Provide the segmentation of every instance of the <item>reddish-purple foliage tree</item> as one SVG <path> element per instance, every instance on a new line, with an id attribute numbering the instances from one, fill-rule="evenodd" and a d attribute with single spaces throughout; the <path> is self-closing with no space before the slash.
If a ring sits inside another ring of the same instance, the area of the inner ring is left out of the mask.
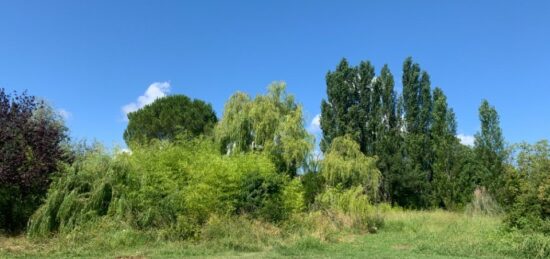
<path id="1" fill-rule="evenodd" d="M 66 128 L 63 123 L 45 103 L 26 93 L 9 95 L 0 87 L 0 229 L 9 232 L 21 230 L 26 224 L 29 217 L 45 194 L 50 183 L 50 174 L 58 170 L 59 163 L 66 159 L 62 143 L 68 140 Z"/>

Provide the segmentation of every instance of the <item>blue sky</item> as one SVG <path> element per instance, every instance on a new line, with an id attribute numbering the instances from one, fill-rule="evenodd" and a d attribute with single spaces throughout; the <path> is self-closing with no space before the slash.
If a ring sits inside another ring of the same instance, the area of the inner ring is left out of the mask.
<path id="1" fill-rule="evenodd" d="M 320 111 L 320 100 L 325 97 L 325 75 L 345 56 L 353 65 L 362 60 L 370 60 L 378 70 L 386 63 L 390 66 L 400 89 L 401 63 L 409 55 L 431 74 L 433 86 L 441 86 L 457 116 L 459 133 L 472 136 L 479 127 L 477 108 L 483 98 L 487 98 L 498 110 L 506 139 L 510 142 L 533 141 L 550 137 L 550 1 L 404 1 L 4 1 L 0 2 L 0 86 L 10 91 L 28 90 L 31 94 L 43 97 L 68 115 L 67 122 L 73 138 L 97 139 L 109 146 L 123 144 L 122 135 L 126 125 L 122 109 L 133 109 L 168 90 L 170 94 L 184 94 L 210 102 L 220 116 L 228 96 L 238 90 L 254 95 L 264 92 L 270 81 L 286 80 L 289 90 L 305 108 L 307 125 Z"/>

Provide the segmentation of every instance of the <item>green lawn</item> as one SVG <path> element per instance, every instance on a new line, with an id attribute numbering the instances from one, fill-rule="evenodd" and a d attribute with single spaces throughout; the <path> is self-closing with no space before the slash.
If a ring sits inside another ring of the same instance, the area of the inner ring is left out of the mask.
<path id="1" fill-rule="evenodd" d="M 245 245 L 230 248 L 205 242 L 197 244 L 177 242 L 147 242 L 137 246 L 123 247 L 119 249 L 102 249 L 102 247 L 87 247 L 79 249 L 69 246 L 60 245 L 54 241 L 34 243 L 22 237 L 16 238 L 0 238 L 0 257 L 56 257 L 113 258 L 119 256 L 138 258 L 170 258 L 193 257 L 226 258 L 234 257 L 257 258 L 278 258 L 282 257 L 301 258 L 463 258 L 517 258 L 536 257 L 548 249 L 547 237 L 525 235 L 515 232 L 509 232 L 502 228 L 501 220 L 497 217 L 479 216 L 472 217 L 461 214 L 439 211 L 421 212 L 414 211 L 388 212 L 384 228 L 375 234 L 364 234 L 360 235 L 342 234 L 337 242 L 326 243 L 312 237 L 302 237 L 291 242 L 282 242 L 278 245 L 250 248 Z"/>

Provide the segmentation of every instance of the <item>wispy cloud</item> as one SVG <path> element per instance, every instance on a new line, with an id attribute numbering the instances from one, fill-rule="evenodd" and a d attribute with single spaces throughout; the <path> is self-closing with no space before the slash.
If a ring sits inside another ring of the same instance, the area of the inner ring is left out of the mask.
<path id="1" fill-rule="evenodd" d="M 67 120 L 72 117 L 72 113 L 64 109 L 58 109 L 57 112 L 59 115 L 60 116 L 65 120 Z"/>
<path id="2" fill-rule="evenodd" d="M 147 89 L 144 94 L 138 97 L 136 101 L 125 105 L 122 107 L 122 111 L 126 117 L 128 113 L 136 111 L 149 104 L 155 101 L 156 99 L 164 97 L 170 92 L 170 87 L 171 87 L 169 82 L 155 82 L 150 85 Z"/>
<path id="3" fill-rule="evenodd" d="M 470 135 L 458 134 L 457 137 L 463 145 L 472 146 L 474 146 L 475 137 Z"/>
<path id="4" fill-rule="evenodd" d="M 312 120 L 308 126 L 307 130 L 312 134 L 316 134 L 321 133 L 320 123 L 320 119 L 321 115 L 319 114 L 317 114 Z"/>

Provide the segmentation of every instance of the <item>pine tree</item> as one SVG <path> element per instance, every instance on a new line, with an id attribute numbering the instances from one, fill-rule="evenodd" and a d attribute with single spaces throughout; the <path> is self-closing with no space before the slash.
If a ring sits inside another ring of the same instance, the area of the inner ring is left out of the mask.
<path id="1" fill-rule="evenodd" d="M 165 140 L 175 140 L 179 135 L 186 134 L 193 137 L 201 135 L 207 135 L 211 133 L 218 120 L 214 111 L 211 105 L 201 100 L 196 99 L 192 99 L 184 95 L 173 95 L 157 99 L 152 103 L 138 110 L 128 114 L 128 125 L 123 136 L 126 143 L 128 146 L 148 144 L 152 139 Z"/>

